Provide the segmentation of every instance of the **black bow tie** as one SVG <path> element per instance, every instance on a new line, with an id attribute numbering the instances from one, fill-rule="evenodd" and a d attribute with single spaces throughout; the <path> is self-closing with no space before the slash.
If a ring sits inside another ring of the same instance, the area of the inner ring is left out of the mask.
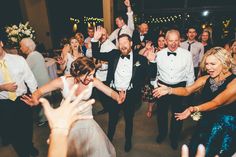
<path id="1" fill-rule="evenodd" d="M 130 59 L 130 55 L 125 55 L 127 56 L 122 55 L 120 56 L 123 60 L 125 58 Z"/>
<path id="2" fill-rule="evenodd" d="M 169 55 L 173 55 L 176 56 L 178 54 L 175 52 L 167 52 L 168 57 Z"/>

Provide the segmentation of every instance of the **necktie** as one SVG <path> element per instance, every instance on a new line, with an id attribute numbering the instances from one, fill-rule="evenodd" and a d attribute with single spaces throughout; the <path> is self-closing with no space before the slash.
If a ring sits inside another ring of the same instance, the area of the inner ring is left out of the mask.
<path id="1" fill-rule="evenodd" d="M 191 42 L 188 42 L 189 46 L 188 44 L 188 51 L 191 51 L 191 45 L 195 42 L 189 43 Z"/>
<path id="2" fill-rule="evenodd" d="M 175 52 L 167 52 L 168 57 L 169 55 L 173 55 L 176 56 L 178 54 Z"/>
<path id="3" fill-rule="evenodd" d="M 5 83 L 9 83 L 12 82 L 12 78 L 11 77 L 7 66 L 4 60 L 1 60 L 0 63 L 0 67 L 2 71 L 3 77 Z M 13 101 L 17 98 L 16 93 L 14 92 L 8 92 L 9 99 Z"/>
<path id="4" fill-rule="evenodd" d="M 122 55 L 120 56 L 123 60 L 125 58 L 130 59 L 130 55 L 125 55 L 127 56 Z"/>
<path id="5" fill-rule="evenodd" d="M 121 32 L 122 28 L 120 28 L 118 32 L 118 38 L 121 34 Z"/>

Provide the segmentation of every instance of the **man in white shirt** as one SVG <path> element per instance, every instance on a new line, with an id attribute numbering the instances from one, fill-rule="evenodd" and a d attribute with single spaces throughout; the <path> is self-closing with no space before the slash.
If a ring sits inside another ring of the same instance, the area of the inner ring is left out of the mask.
<path id="1" fill-rule="evenodd" d="M 37 87 L 37 83 L 35 78 L 27 63 L 23 57 L 17 55 L 7 54 L 3 49 L 3 44 L 0 40 L 0 63 L 1 61 L 0 68 L 0 119 L 1 127 L 0 132 L 2 136 L 9 140 L 9 142 L 13 147 L 17 153 L 19 157 L 28 157 L 34 154 L 31 154 L 32 149 L 36 149 L 32 145 L 33 123 L 32 108 L 26 104 L 20 99 L 22 95 L 27 94 L 27 87 L 29 88 L 30 92 L 34 92 Z M 37 153 L 33 155 L 39 155 Z"/>
<path id="2" fill-rule="evenodd" d="M 171 87 L 178 87 L 182 86 L 191 85 L 194 81 L 194 72 L 192 59 L 192 55 L 188 51 L 184 49 L 179 47 L 180 41 L 180 33 L 176 30 L 169 30 L 166 35 L 166 39 L 167 47 L 158 52 L 156 57 L 157 67 L 158 74 L 157 77 L 159 83 L 167 85 Z M 168 110 L 170 105 L 172 110 L 172 115 L 170 129 L 170 135 L 169 135 L 171 142 L 171 147 L 176 150 L 178 146 L 178 139 L 180 136 L 182 125 L 182 121 L 176 121 L 175 116 L 174 118 L 174 113 L 178 113 L 183 111 L 184 107 L 182 103 L 182 97 L 171 95 L 167 95 L 162 97 L 157 100 L 157 122 L 158 126 L 159 134 L 156 139 L 156 143 L 161 143 L 166 137 L 168 133 Z"/>
<path id="3" fill-rule="evenodd" d="M 20 48 L 22 52 L 23 53 L 27 56 L 26 59 L 27 62 L 30 68 L 34 75 L 38 85 L 38 87 L 40 87 L 44 85 L 50 81 L 50 79 L 47 68 L 46 66 L 44 56 L 43 58 L 42 54 L 35 50 L 36 46 L 35 42 L 30 38 L 23 38 L 20 42 Z M 38 115 L 38 126 L 40 126 L 45 125 L 47 120 L 44 114 L 43 108 L 41 107 L 39 112 Z M 49 92 L 47 96 L 52 95 Z"/>
<path id="4" fill-rule="evenodd" d="M 95 31 L 94 40 L 92 38 L 92 49 L 93 57 L 103 60 L 108 61 L 108 68 L 107 81 L 114 90 L 119 91 L 126 91 L 126 97 L 125 101 L 121 104 L 116 104 L 118 103 L 110 99 L 109 106 L 110 104 L 109 111 L 109 120 L 108 133 L 108 137 L 112 142 L 118 121 L 120 111 L 122 110 L 124 111 L 125 127 L 125 146 L 124 148 L 126 152 L 130 151 L 132 147 L 133 120 L 135 109 L 135 105 L 139 99 L 137 99 L 141 92 L 141 88 L 144 83 L 145 76 L 149 75 L 151 77 L 155 77 L 156 73 L 156 64 L 152 63 L 148 64 L 148 60 L 143 56 L 139 55 L 137 52 L 133 52 L 131 46 L 132 48 L 132 40 L 130 36 L 126 34 L 120 35 L 118 39 L 119 43 L 119 50 L 113 50 L 106 53 L 100 53 L 98 46 L 98 42 L 97 42 L 100 38 L 102 34 L 101 30 L 97 29 L 99 30 Z M 149 60 L 154 60 L 154 57 L 150 57 Z"/>
<path id="5" fill-rule="evenodd" d="M 86 56 L 90 58 L 91 56 L 92 58 L 91 45 L 91 39 L 93 38 L 94 32 L 94 27 L 88 27 L 87 30 L 88 37 L 85 39 L 84 43 L 87 49 L 86 52 Z"/>
<path id="6" fill-rule="evenodd" d="M 120 36 L 122 34 L 128 34 L 131 38 L 134 30 L 134 27 L 133 12 L 131 8 L 130 0 L 125 0 L 124 3 L 126 5 L 127 9 L 128 12 L 126 13 L 128 17 L 127 25 L 125 22 L 125 18 L 121 16 L 116 17 L 115 22 L 116 20 L 116 24 L 118 28 L 111 33 L 109 37 L 110 42 L 111 41 L 114 41 L 114 39 L 117 47 L 118 49 L 118 36 Z"/>
<path id="7" fill-rule="evenodd" d="M 203 44 L 197 41 L 196 39 L 197 33 L 195 28 L 193 27 L 189 27 L 187 30 L 187 34 L 186 34 L 188 38 L 188 39 L 180 44 L 181 47 L 191 52 L 193 61 L 194 69 L 195 79 L 197 79 L 199 72 L 199 66 L 201 61 L 204 54 L 204 48 Z"/>

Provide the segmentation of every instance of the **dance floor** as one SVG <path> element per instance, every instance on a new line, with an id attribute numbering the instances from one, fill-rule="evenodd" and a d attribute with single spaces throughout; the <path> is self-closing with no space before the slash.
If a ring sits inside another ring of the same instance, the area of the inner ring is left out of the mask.
<path id="1" fill-rule="evenodd" d="M 178 150 L 173 150 L 170 146 L 170 141 L 168 137 L 162 144 L 158 144 L 154 141 L 158 133 L 157 130 L 156 117 L 155 113 L 151 119 L 146 118 L 145 114 L 147 107 L 146 103 L 143 103 L 136 112 L 134 120 L 133 144 L 133 148 L 128 154 L 124 150 L 124 141 L 125 143 L 124 134 L 124 125 L 125 127 L 123 116 L 119 121 L 113 143 L 116 149 L 117 157 L 180 157 L 180 146 L 184 143 L 188 143 L 189 140 L 194 129 L 195 122 L 190 119 L 185 120 L 183 130 L 181 136 Z M 47 155 L 48 146 L 46 143 L 49 134 L 49 130 L 48 126 L 37 127 L 34 123 L 34 135 L 33 140 L 34 144 L 40 152 L 39 157 L 46 157 Z M 95 114 L 102 108 L 98 100 L 94 105 L 94 111 L 93 109 L 95 119 L 105 132 L 107 131 L 108 118 L 108 114 L 99 115 Z M 18 157 L 11 146 L 0 146 L 0 156 L 3 157 Z"/>

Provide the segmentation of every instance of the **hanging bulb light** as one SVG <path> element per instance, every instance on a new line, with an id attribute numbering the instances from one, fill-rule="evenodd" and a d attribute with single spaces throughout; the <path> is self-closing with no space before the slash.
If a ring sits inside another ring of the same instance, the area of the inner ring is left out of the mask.
<path id="1" fill-rule="evenodd" d="M 73 32 L 76 32 L 78 28 L 77 24 L 75 23 L 73 26 Z"/>

